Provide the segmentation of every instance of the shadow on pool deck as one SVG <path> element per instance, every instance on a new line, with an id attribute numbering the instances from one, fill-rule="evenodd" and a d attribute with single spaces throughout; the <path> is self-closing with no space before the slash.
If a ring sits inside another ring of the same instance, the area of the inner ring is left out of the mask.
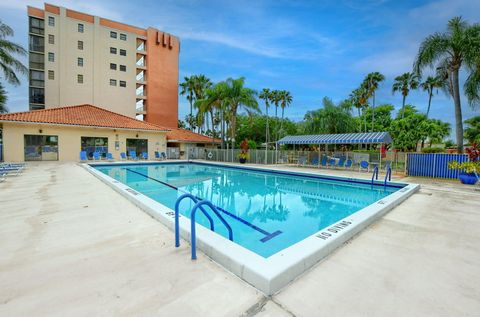
<path id="1" fill-rule="evenodd" d="M 173 233 L 74 163 L 34 163 L 22 176 L 9 178 L 0 185 L 0 287 L 0 316 L 130 316 L 134 315 L 185 316 L 387 316 L 477 316 L 480 308 L 480 193 L 451 181 L 408 180 L 423 183 L 420 191 L 273 297 L 267 298 L 250 286 L 200 254 L 198 261 L 191 263 L 188 243 L 176 250 L 173 246 Z M 321 173 L 369 178 L 371 174 L 351 172 L 321 170 Z"/>

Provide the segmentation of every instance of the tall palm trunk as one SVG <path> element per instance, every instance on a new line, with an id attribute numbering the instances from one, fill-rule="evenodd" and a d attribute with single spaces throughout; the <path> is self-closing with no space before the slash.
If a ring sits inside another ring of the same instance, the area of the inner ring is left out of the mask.
<path id="1" fill-rule="evenodd" d="M 210 116 L 212 127 L 211 134 L 212 132 L 212 146 L 216 145 L 215 144 L 215 132 L 214 117 L 214 113 L 212 109 L 210 112 Z"/>
<path id="2" fill-rule="evenodd" d="M 231 134 L 232 141 L 231 139 L 232 146 L 232 149 L 235 149 L 235 143 L 236 125 L 236 121 L 237 107 L 232 107 L 232 116 L 230 124 Z"/>
<path id="3" fill-rule="evenodd" d="M 405 114 L 405 109 L 406 95 L 403 95 L 402 106 L 402 114 L 401 118 L 403 119 Z"/>
<path id="4" fill-rule="evenodd" d="M 374 132 L 374 128 L 375 112 L 375 91 L 373 91 L 372 98 L 372 131 L 370 132 Z"/>
<path id="5" fill-rule="evenodd" d="M 221 128 L 220 126 L 221 134 L 221 149 L 224 149 L 225 147 L 225 124 L 224 115 L 224 111 L 225 110 L 221 109 L 221 114 L 220 112 L 221 119 L 220 117 L 220 122 Z"/>
<path id="6" fill-rule="evenodd" d="M 462 113 L 460 97 L 459 86 L 459 67 L 454 67 L 452 71 L 453 91 L 453 96 L 455 107 L 456 131 L 457 149 L 459 153 L 463 153 L 463 128 Z"/>
<path id="7" fill-rule="evenodd" d="M 280 135 L 281 138 L 283 135 L 283 129 L 284 113 L 284 107 L 282 107 L 281 117 L 280 130 L 281 134 Z"/>
<path id="8" fill-rule="evenodd" d="M 268 105 L 266 105 L 266 136 L 265 140 L 267 149 L 268 149 L 269 133 L 269 122 L 268 109 Z"/>
<path id="9" fill-rule="evenodd" d="M 428 106 L 426 114 L 426 118 L 428 119 L 430 109 L 431 105 L 431 102 L 433 94 L 433 89 L 430 89 L 429 92 L 429 97 Z"/>

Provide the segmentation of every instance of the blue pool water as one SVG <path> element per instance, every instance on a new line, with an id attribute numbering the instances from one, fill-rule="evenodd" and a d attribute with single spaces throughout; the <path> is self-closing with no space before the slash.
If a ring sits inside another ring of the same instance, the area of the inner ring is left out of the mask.
<path id="1" fill-rule="evenodd" d="M 185 193 L 190 193 L 202 199 L 207 199 L 220 208 L 222 214 L 233 230 L 233 238 L 234 242 L 264 257 L 268 257 L 292 245 L 398 190 L 400 187 L 373 186 L 368 183 L 303 176 L 298 174 L 270 172 L 248 169 L 216 166 L 200 163 L 157 163 L 159 164 L 98 165 L 93 167 L 145 195 L 172 209 L 178 197 Z M 228 238 L 228 232 L 218 219 L 212 213 L 215 223 L 215 231 L 223 236 Z M 193 203 L 185 198 L 180 206 L 181 214 L 188 217 Z M 207 219 L 201 212 L 197 212 L 197 223 L 209 228 Z"/>

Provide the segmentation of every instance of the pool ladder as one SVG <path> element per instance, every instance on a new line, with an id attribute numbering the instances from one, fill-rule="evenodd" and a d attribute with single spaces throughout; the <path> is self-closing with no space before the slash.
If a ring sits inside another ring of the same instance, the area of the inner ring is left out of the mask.
<path id="1" fill-rule="evenodd" d="M 391 182 L 391 175 L 392 173 L 390 165 L 387 169 L 384 181 L 384 187 L 388 186 L 387 185 L 387 178 L 389 182 L 390 180 Z M 375 166 L 374 170 L 373 171 L 371 182 L 372 185 L 374 185 L 374 180 L 378 180 L 379 171 L 378 166 Z"/>
<path id="2" fill-rule="evenodd" d="M 205 215 L 209 222 L 211 231 L 215 231 L 213 219 L 212 218 L 205 209 L 204 205 L 208 206 L 219 219 L 225 226 L 227 228 L 230 241 L 233 241 L 233 232 L 231 227 L 225 220 L 221 215 L 218 210 L 210 201 L 206 200 L 202 200 L 190 194 L 186 193 L 178 198 L 175 204 L 175 247 L 180 247 L 180 239 L 179 216 L 179 210 L 180 202 L 186 198 L 190 198 L 195 204 L 191 210 L 190 218 L 191 224 L 191 260 L 197 260 L 196 251 L 196 213 L 199 208 L 204 215 Z"/>

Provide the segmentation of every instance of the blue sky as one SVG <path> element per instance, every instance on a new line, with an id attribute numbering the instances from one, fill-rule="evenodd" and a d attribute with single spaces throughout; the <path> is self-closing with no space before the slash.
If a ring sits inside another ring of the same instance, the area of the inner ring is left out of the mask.
<path id="1" fill-rule="evenodd" d="M 248 87 L 260 90 L 265 87 L 290 90 L 294 99 L 292 106 L 286 110 L 286 116 L 296 121 L 301 120 L 306 111 L 321 108 L 321 100 L 325 95 L 336 101 L 344 99 L 362 80 L 368 72 L 379 71 L 388 78 L 381 86 L 377 94 L 377 103 L 392 103 L 399 109 L 401 102 L 401 95 L 392 96 L 391 87 L 394 76 L 410 71 L 420 41 L 432 32 L 444 30 L 447 22 L 453 16 L 460 15 L 470 22 L 480 22 L 480 0 L 400 1 L 379 0 L 293 1 L 199 1 L 195 0 L 137 1 L 108 0 L 102 1 L 52 1 L 51 3 L 142 27 L 152 26 L 179 36 L 182 42 L 180 58 L 180 78 L 194 74 L 204 74 L 216 82 L 229 77 L 246 76 Z M 15 41 L 27 46 L 27 28 L 26 5 L 43 7 L 43 1 L 0 1 L 0 18 L 15 29 Z M 432 117 L 455 123 L 452 101 L 441 92 L 433 98 Z M 28 109 L 26 78 L 21 88 L 8 86 L 10 111 L 19 111 Z M 419 91 L 410 94 L 406 101 L 415 105 L 421 110 L 426 110 L 427 96 L 425 92 Z M 480 114 L 480 109 L 472 110 L 464 100 L 464 118 Z M 180 118 L 184 117 L 188 110 L 186 99 L 180 98 Z"/>

